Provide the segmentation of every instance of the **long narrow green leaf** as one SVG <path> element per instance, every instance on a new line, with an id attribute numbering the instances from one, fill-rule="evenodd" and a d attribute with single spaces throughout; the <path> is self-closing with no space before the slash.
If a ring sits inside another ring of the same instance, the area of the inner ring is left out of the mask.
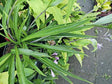
<path id="1" fill-rule="evenodd" d="M 57 46 L 53 46 L 42 44 L 38 44 L 30 43 L 30 45 L 42 47 L 43 48 L 55 50 L 65 52 L 69 52 L 73 53 L 77 54 L 75 53 L 80 54 L 84 54 L 79 52 L 80 51 L 76 51 L 74 50 L 69 48 L 74 48 L 71 46 L 60 46 L 62 45 Z"/>
<path id="2" fill-rule="evenodd" d="M 4 34 L 0 33 L 1 36 L 6 37 Z"/>
<path id="3" fill-rule="evenodd" d="M 19 6 L 17 6 L 14 10 L 14 16 L 13 20 L 14 18 L 13 26 L 14 24 L 13 28 L 15 33 L 15 35 L 17 39 L 17 40 L 21 40 L 19 38 L 18 27 L 17 28 L 18 16 Z"/>
<path id="4" fill-rule="evenodd" d="M 4 71 L 8 66 L 9 62 L 8 58 L 4 63 L 4 65 L 3 63 L 0 67 L 0 73 Z"/>
<path id="5" fill-rule="evenodd" d="M 32 68 L 34 69 L 40 74 L 44 76 L 45 76 L 44 73 L 33 63 L 30 59 L 28 60 L 27 61 Z"/>
<path id="6" fill-rule="evenodd" d="M 19 54 L 17 47 L 16 45 L 15 47 L 16 59 L 16 63 L 17 75 L 19 79 L 19 83 L 22 84 L 26 84 L 26 80 L 24 72 L 23 66 L 20 59 Z"/>
<path id="7" fill-rule="evenodd" d="M 11 42 L 2 42 L 4 43 L 0 43 L 0 48 L 5 46 L 6 45 L 10 43 Z"/>
<path id="8" fill-rule="evenodd" d="M 10 60 L 8 72 L 9 75 L 8 80 L 8 84 L 14 84 L 15 76 L 15 67 L 14 60 L 15 56 L 14 55 L 10 57 Z"/>
<path id="9" fill-rule="evenodd" d="M 74 37 L 87 38 L 94 38 L 96 36 L 85 35 L 79 34 L 67 33 L 60 33 L 62 34 L 58 34 L 54 36 L 65 37 Z"/>
<path id="10" fill-rule="evenodd" d="M 22 23 L 19 29 L 19 40 L 22 34 L 21 33 L 23 30 L 23 28 L 28 18 L 27 16 L 24 21 Z"/>
<path id="11" fill-rule="evenodd" d="M 26 79 L 26 84 L 33 84 L 31 81 L 27 80 Z"/>
<path id="12" fill-rule="evenodd" d="M 8 58 L 10 57 L 11 53 L 9 53 L 5 55 L 0 58 L 0 66 L 5 63 Z"/>
<path id="13" fill-rule="evenodd" d="M 33 51 L 29 49 L 24 49 L 20 48 L 18 49 L 20 54 L 29 55 L 33 56 L 31 55 L 38 57 L 52 57 L 50 56 L 49 55 L 45 53 L 41 53 L 36 51 Z"/>
<path id="14" fill-rule="evenodd" d="M 59 75 L 71 84 L 73 84 L 73 82 L 66 76 L 59 71 L 58 72 L 55 68 L 54 71 L 57 71 L 55 72 L 59 73 Z"/>
<path id="15" fill-rule="evenodd" d="M 56 70 L 62 72 L 62 74 L 65 74 L 76 79 L 87 82 L 88 83 L 93 84 L 91 82 L 84 79 L 80 77 L 69 72 L 61 68 L 61 67 L 54 63 L 50 60 L 48 58 L 44 58 L 38 57 L 36 58 L 41 61 L 41 62 L 45 64 L 51 68 L 53 68 L 53 70 Z"/>
<path id="16" fill-rule="evenodd" d="M 90 20 L 87 19 L 85 20 L 74 23 L 64 25 L 50 26 L 47 27 L 41 30 L 26 37 L 21 40 L 24 41 L 25 41 L 35 38 L 47 36 L 54 35 L 61 33 L 69 32 L 79 30 L 81 29 L 78 27 L 82 26 Z"/>
<path id="17" fill-rule="evenodd" d="M 9 11 L 12 3 L 12 0 L 7 0 L 7 1 L 4 8 L 3 12 L 2 21 L 2 25 L 4 29 L 5 34 L 8 38 L 8 34 L 6 28 L 7 28 L 6 23 L 7 18 L 8 14 Z"/>
<path id="18" fill-rule="evenodd" d="M 2 15 L 3 11 L 3 7 L 4 6 L 0 5 L 0 12 Z"/>
<path id="19" fill-rule="evenodd" d="M 67 77 L 61 73 L 59 75 L 71 84 L 73 84 L 73 82 Z"/>
<path id="20" fill-rule="evenodd" d="M 3 28 L 7 27 L 6 26 L 6 19 L 7 19 L 6 15 L 7 14 L 7 16 L 12 3 L 12 0 L 8 0 L 5 5 L 4 10 L 6 13 L 6 14 L 4 13 L 3 14 L 2 20 Z"/>

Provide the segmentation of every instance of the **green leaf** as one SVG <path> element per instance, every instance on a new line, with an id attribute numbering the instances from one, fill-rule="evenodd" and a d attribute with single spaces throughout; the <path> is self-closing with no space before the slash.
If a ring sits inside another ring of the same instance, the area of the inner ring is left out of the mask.
<path id="1" fill-rule="evenodd" d="M 71 84 L 73 84 L 73 82 L 66 76 L 60 72 L 55 70 L 53 70 L 59 73 L 59 75 Z"/>
<path id="2" fill-rule="evenodd" d="M 15 35 L 17 40 L 21 40 L 19 39 L 18 26 L 18 16 L 19 6 L 17 6 L 14 10 L 14 14 L 13 18 L 14 16 L 13 20 L 14 22 L 13 23 L 13 27 Z"/>
<path id="3" fill-rule="evenodd" d="M 25 75 L 26 77 L 32 75 L 35 71 L 29 68 L 24 68 Z M 29 62 L 29 64 L 30 64 L 30 63 Z"/>
<path id="4" fill-rule="evenodd" d="M 23 30 L 24 32 L 23 27 L 24 27 L 26 22 L 28 18 L 27 16 L 24 21 L 22 23 L 19 29 L 19 40 L 22 34 L 21 33 Z"/>
<path id="5" fill-rule="evenodd" d="M 77 54 L 75 54 L 75 55 L 81 66 L 82 67 L 83 55 Z"/>
<path id="6" fill-rule="evenodd" d="M 2 42 L 4 43 L 0 43 L 0 48 L 5 46 L 6 45 L 10 43 L 11 42 Z"/>
<path id="7" fill-rule="evenodd" d="M 16 63 L 17 75 L 19 79 L 19 83 L 22 84 L 26 84 L 26 80 L 24 71 L 23 66 L 20 59 L 19 54 L 17 47 L 16 45 L 15 47 L 16 59 Z"/>
<path id="8" fill-rule="evenodd" d="M 63 0 L 52 0 L 50 4 L 50 6 L 55 6 L 61 3 Z"/>
<path id="9" fill-rule="evenodd" d="M 9 60 L 7 59 L 4 64 L 3 63 L 0 67 L 0 73 L 4 71 L 8 66 L 9 62 Z"/>
<path id="10" fill-rule="evenodd" d="M 1 36 L 6 37 L 4 34 L 0 33 Z"/>
<path id="11" fill-rule="evenodd" d="M 84 79 L 79 77 L 79 76 L 73 74 L 63 69 L 52 61 L 47 58 L 36 57 L 37 59 L 41 61 L 41 62 L 45 64 L 54 70 L 59 71 L 63 74 L 65 74 L 76 79 L 84 81 L 88 83 L 91 83 L 92 84 L 92 83 Z"/>
<path id="12" fill-rule="evenodd" d="M 8 84 L 8 72 L 2 72 L 4 73 L 0 73 L 0 84 Z"/>
<path id="13" fill-rule="evenodd" d="M 45 36 L 55 35 L 60 33 L 71 32 L 71 31 L 77 31 L 78 30 L 84 29 L 92 26 L 82 26 L 83 25 L 89 21 L 87 18 L 86 20 L 83 21 L 80 21 L 75 23 L 74 22 L 70 24 L 65 24 L 65 25 L 56 25 L 56 26 L 49 26 L 35 33 L 28 35 L 28 36 L 22 39 L 22 41 L 26 41 L 26 40 L 29 40 L 34 38 L 38 38 L 38 37 L 45 37 Z M 82 27 L 80 27 L 81 25 Z M 79 28 L 80 27 L 80 28 Z"/>
<path id="14" fill-rule="evenodd" d="M 7 18 L 8 14 L 9 11 L 12 3 L 12 0 L 7 0 L 7 1 L 4 8 L 2 18 L 2 25 L 4 29 L 4 32 L 8 38 L 8 34 L 6 28 L 7 28 L 6 23 Z"/>
<path id="15" fill-rule="evenodd" d="M 100 25 L 110 23 L 112 22 L 112 14 L 111 14 L 109 15 L 108 15 L 104 17 L 103 17 L 92 24 L 95 25 Z"/>
<path id="16" fill-rule="evenodd" d="M 6 62 L 7 60 L 11 55 L 11 53 L 9 53 L 5 55 L 0 58 L 0 66 Z"/>
<path id="17" fill-rule="evenodd" d="M 9 75 L 8 80 L 8 84 L 14 84 L 15 78 L 15 67 L 14 60 L 15 56 L 14 55 L 10 57 L 9 69 L 8 70 Z"/>
<path id="18" fill-rule="evenodd" d="M 17 0 L 16 5 L 15 3 L 15 7 L 19 5 L 25 1 L 27 0 Z"/>
<path id="19" fill-rule="evenodd" d="M 59 8 L 55 6 L 56 7 L 51 7 L 47 9 L 47 11 L 49 14 L 53 14 L 54 18 L 58 23 L 59 24 L 63 24 L 64 23 L 63 18 L 62 11 L 59 9 L 61 8 Z"/>
<path id="20" fill-rule="evenodd" d="M 37 57 L 52 57 L 50 56 L 49 55 L 45 53 L 41 53 L 37 51 L 33 51 L 29 49 L 24 49 L 20 48 L 18 49 L 20 54 L 29 55 Z"/>
<path id="21" fill-rule="evenodd" d="M 44 73 L 33 63 L 30 59 L 28 60 L 27 61 L 32 68 L 34 69 L 40 74 L 44 76 L 45 76 Z"/>
<path id="22" fill-rule="evenodd" d="M 36 18 L 40 13 L 41 15 L 41 12 L 45 10 L 47 8 L 47 4 L 46 6 L 42 1 L 43 0 L 29 0 L 31 1 L 27 0 L 27 1 L 29 5 L 31 9 L 32 7 L 34 14 L 32 15 Z M 38 18 L 41 19 L 42 22 L 45 23 L 45 14 L 43 14 Z M 38 26 L 39 28 L 39 24 L 37 24 Z M 38 20 L 37 18 L 36 23 Z"/>
<path id="23" fill-rule="evenodd" d="M 37 46 L 48 49 L 55 50 L 63 52 L 70 52 L 80 54 L 78 53 L 82 54 L 84 53 L 81 53 L 72 49 L 69 49 L 73 47 L 68 46 L 60 46 L 62 45 L 57 46 L 53 46 L 42 44 L 36 44 L 30 43 L 30 45 Z"/>
<path id="24" fill-rule="evenodd" d="M 54 36 L 66 37 L 72 37 L 85 38 L 94 38 L 96 36 L 85 35 L 79 34 L 67 33 L 60 33 L 62 34 L 58 34 Z"/>
<path id="25" fill-rule="evenodd" d="M 68 19 L 70 14 L 71 14 L 73 5 L 74 4 L 74 0 L 69 0 L 67 6 L 67 10 L 66 21 Z"/>

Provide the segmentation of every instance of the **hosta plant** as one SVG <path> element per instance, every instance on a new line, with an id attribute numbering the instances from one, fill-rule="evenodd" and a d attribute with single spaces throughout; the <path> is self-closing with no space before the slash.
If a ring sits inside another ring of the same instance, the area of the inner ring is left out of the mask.
<path id="1" fill-rule="evenodd" d="M 72 77 L 76 79 L 90 83 L 92 83 L 74 74 L 72 74 L 69 70 L 69 65 L 68 61 L 70 56 L 76 56 L 76 57 L 81 65 L 82 67 L 82 61 L 85 55 L 86 55 L 83 50 L 83 46 L 84 47 L 88 49 L 87 45 L 92 44 L 95 49 L 94 48 L 95 51 L 97 47 L 97 43 L 95 39 L 90 39 L 94 37 L 93 36 L 85 35 L 84 31 L 90 29 L 95 25 L 97 25 L 97 22 L 93 24 L 91 22 L 96 19 L 95 18 L 97 14 L 98 13 L 92 13 L 85 16 L 85 14 L 84 13 L 80 11 L 80 7 L 77 3 L 76 0 L 1 0 L 0 3 L 0 11 L 1 25 L 0 23 L 1 28 L 0 30 L 4 30 L 4 33 L 0 33 L 0 35 L 4 37 L 5 40 L 6 38 L 6 42 L 0 43 L 0 47 L 3 47 L 7 45 L 9 49 L 5 52 L 3 56 L 0 56 L 0 84 L 51 84 L 55 84 L 55 78 L 56 80 L 58 75 L 59 75 L 71 84 L 73 84 L 71 80 L 67 76 Z"/>

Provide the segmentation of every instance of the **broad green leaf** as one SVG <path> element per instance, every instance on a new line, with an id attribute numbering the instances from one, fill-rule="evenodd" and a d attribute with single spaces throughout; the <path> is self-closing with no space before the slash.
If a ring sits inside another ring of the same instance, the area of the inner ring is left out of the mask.
<path id="1" fill-rule="evenodd" d="M 9 76 L 8 72 L 2 72 L 4 73 L 0 73 L 0 84 L 9 84 L 8 81 L 8 76 Z M 16 76 L 16 72 L 15 70 L 15 74 Z M 12 82 L 11 84 L 13 84 Z"/>
<path id="2" fill-rule="evenodd" d="M 47 9 L 47 11 L 49 14 L 53 14 L 54 18 L 58 23 L 59 24 L 63 24 L 64 23 L 63 18 L 62 11 L 59 9 L 61 8 L 59 8 L 55 6 L 56 7 L 51 7 Z"/>
<path id="3" fill-rule="evenodd" d="M 52 0 L 50 4 L 50 6 L 55 6 L 61 3 L 63 0 Z"/>
<path id="4" fill-rule="evenodd" d="M 103 17 L 92 24 L 95 25 L 100 25 L 110 23 L 112 22 L 112 14 L 111 14 L 109 15 L 108 15 L 104 17 Z"/>
<path id="5" fill-rule="evenodd" d="M 82 54 L 84 53 L 81 53 L 72 49 L 69 49 L 73 47 L 68 46 L 60 46 L 62 45 L 58 46 L 53 46 L 42 44 L 35 44 L 31 43 L 30 45 L 37 46 L 48 49 L 60 51 L 65 52 L 70 52 L 80 54 L 78 53 Z"/>
<path id="6" fill-rule="evenodd" d="M 2 42 L 4 43 L 0 43 L 0 48 L 5 46 L 6 45 L 10 43 L 11 42 Z"/>
<path id="7" fill-rule="evenodd" d="M 43 11 L 48 7 L 44 4 L 43 4 L 42 0 L 29 0 L 31 1 L 27 0 L 27 2 L 28 2 L 31 9 L 33 9 L 34 14 L 33 15 L 35 18 Z M 45 14 L 43 14 L 38 18 L 41 19 L 44 24 L 45 22 Z M 36 22 L 38 20 L 37 18 Z M 38 23 L 37 25 L 39 26 Z"/>
<path id="8" fill-rule="evenodd" d="M 5 55 L 0 58 L 0 66 L 6 62 L 7 60 L 11 55 L 11 53 L 9 53 Z"/>
<path id="9" fill-rule="evenodd" d="M 8 72 L 2 72 L 4 73 L 0 73 L 0 84 L 8 84 Z"/>
<path id="10" fill-rule="evenodd" d="M 29 49 L 24 49 L 20 48 L 18 49 L 20 54 L 29 55 L 39 57 L 51 57 L 49 55 L 45 53 L 41 53 L 37 51 L 33 51 Z"/>
<path id="11" fill-rule="evenodd" d="M 67 6 L 67 10 L 66 21 L 68 19 L 70 14 L 71 14 L 73 5 L 74 4 L 74 0 L 69 0 Z"/>
<path id="12" fill-rule="evenodd" d="M 33 63 L 30 59 L 28 60 L 27 61 L 32 68 L 34 69 L 40 74 L 44 76 L 45 76 L 44 73 Z"/>
<path id="13" fill-rule="evenodd" d="M 9 76 L 8 79 L 8 84 L 14 84 L 15 78 L 15 66 L 14 61 L 15 55 L 13 55 L 10 57 L 10 61 L 8 71 Z"/>
<path id="14" fill-rule="evenodd" d="M 21 40 L 24 41 L 29 40 L 35 38 L 48 36 L 52 35 L 56 35 L 56 34 L 68 32 L 82 30 L 80 29 L 85 29 L 89 27 L 93 27 L 91 26 L 82 26 L 89 21 L 88 20 L 87 18 L 86 20 L 77 22 L 75 24 L 74 22 L 70 24 L 60 25 L 53 26 L 49 26 L 35 33 L 31 34 Z M 80 27 L 81 26 L 83 27 Z"/>
<path id="15" fill-rule="evenodd" d="M 37 59 L 41 61 L 41 62 L 45 64 L 54 70 L 59 71 L 63 74 L 65 74 L 76 79 L 84 81 L 88 83 L 92 84 L 92 83 L 84 79 L 79 77 L 79 76 L 73 74 L 63 69 L 59 66 L 56 64 L 52 62 L 54 61 L 52 61 L 47 58 L 36 57 Z"/>
<path id="16" fill-rule="evenodd" d="M 87 46 L 87 45 L 91 44 L 91 43 L 90 39 L 81 39 L 83 40 L 78 40 L 74 42 L 71 42 L 72 45 L 77 45 L 81 47 Z"/>
<path id="17" fill-rule="evenodd" d="M 24 71 L 22 63 L 20 59 L 19 54 L 17 47 L 16 45 L 15 47 L 16 59 L 16 64 L 17 74 L 19 81 L 20 84 L 26 84 L 26 80 Z"/>

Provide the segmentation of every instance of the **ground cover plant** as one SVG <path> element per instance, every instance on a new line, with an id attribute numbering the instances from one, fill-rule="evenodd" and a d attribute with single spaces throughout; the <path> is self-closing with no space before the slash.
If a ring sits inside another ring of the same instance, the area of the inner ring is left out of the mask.
<path id="1" fill-rule="evenodd" d="M 79 9 L 81 9 L 79 5 L 76 0 L 1 0 L 0 3 L 0 14 L 1 22 L 0 26 L 1 26 L 0 30 L 4 30 L 4 33 L 0 33 L 0 35 L 6 39 L 6 42 L 0 43 L 0 47 L 8 46 L 9 50 L 4 53 L 3 52 L 3 56 L 0 56 L 0 84 L 51 84 L 55 84 L 55 79 L 57 79 L 59 75 L 71 84 L 73 84 L 71 80 L 67 76 L 92 84 L 91 82 L 84 79 L 69 72 L 69 65 L 68 61 L 70 56 L 76 56 L 76 57 L 82 67 L 82 61 L 85 55 L 83 48 L 84 47 L 88 49 L 89 49 L 87 45 L 92 44 L 94 48 L 93 53 L 97 48 L 97 41 L 93 38 L 95 38 L 95 36 L 85 35 L 85 31 L 90 29 L 94 27 L 94 26 L 101 25 L 103 24 L 112 22 L 112 20 L 108 17 L 111 17 L 112 15 L 102 18 L 95 22 L 96 18 L 96 16 L 100 13 L 94 13 L 86 14 Z M 104 20 L 108 20 L 105 23 Z"/>

